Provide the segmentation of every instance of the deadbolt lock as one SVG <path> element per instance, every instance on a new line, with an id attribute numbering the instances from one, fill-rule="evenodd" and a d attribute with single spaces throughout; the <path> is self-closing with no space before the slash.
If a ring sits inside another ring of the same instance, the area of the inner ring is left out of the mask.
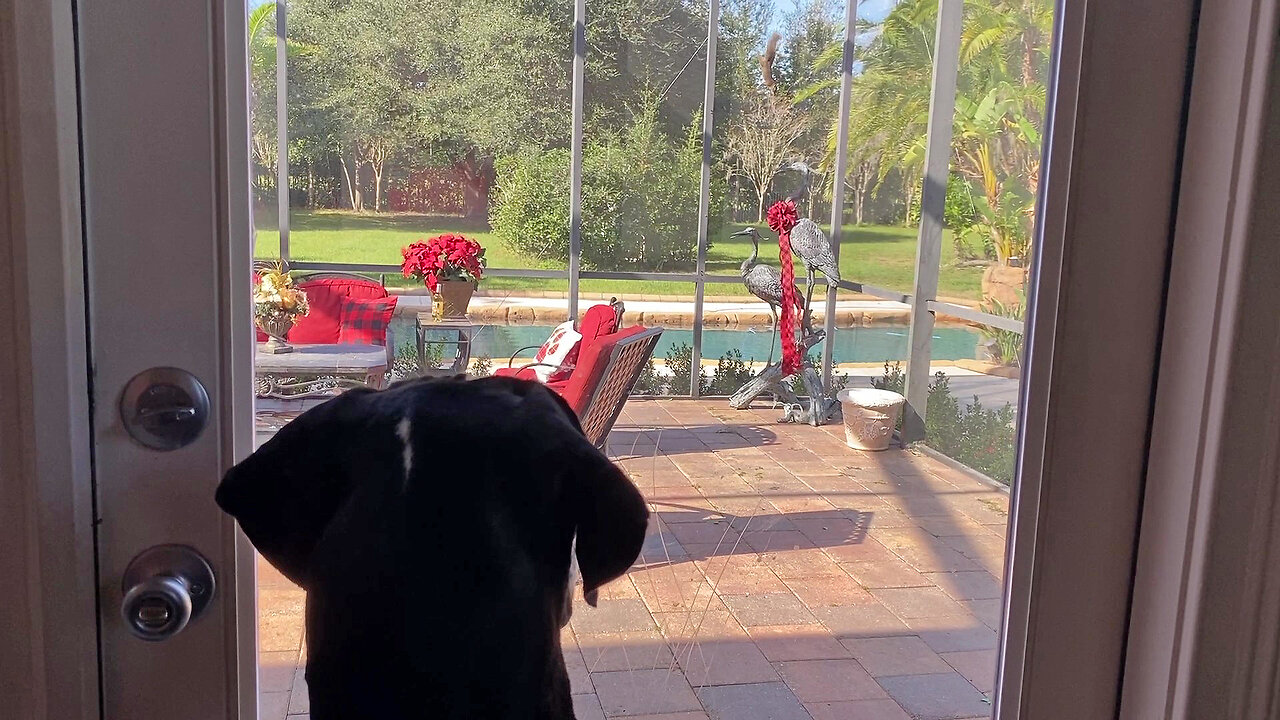
<path id="1" fill-rule="evenodd" d="M 123 423 L 130 436 L 148 448 L 165 451 L 181 448 L 197 439 L 209 421 L 210 403 L 204 387 L 193 374 L 177 368 L 160 367 L 143 371 L 128 382 L 121 398 L 120 411 Z"/>

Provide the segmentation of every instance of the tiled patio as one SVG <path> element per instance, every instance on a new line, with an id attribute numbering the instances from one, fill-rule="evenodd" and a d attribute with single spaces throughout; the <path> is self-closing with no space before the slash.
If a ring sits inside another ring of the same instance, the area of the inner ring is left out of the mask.
<path id="1" fill-rule="evenodd" d="M 722 401 L 632 400 L 614 431 L 609 449 L 649 499 L 655 516 L 643 555 L 629 575 L 604 589 L 597 610 L 578 603 L 563 642 L 579 720 L 614 718 L 702 720 L 887 720 L 988 717 L 995 660 L 1008 495 L 929 457 L 898 450 L 868 454 L 846 448 L 840 425 L 821 428 L 774 424 L 778 410 L 733 411 Z M 308 707 L 300 660 L 305 656 L 301 593 L 264 564 L 260 576 L 262 720 L 306 718 Z"/>

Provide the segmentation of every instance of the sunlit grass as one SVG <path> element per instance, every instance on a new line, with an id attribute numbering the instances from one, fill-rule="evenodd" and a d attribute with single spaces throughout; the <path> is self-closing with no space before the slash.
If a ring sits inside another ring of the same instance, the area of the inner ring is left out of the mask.
<path id="1" fill-rule="evenodd" d="M 563 269 L 563 265 L 538 261 L 510 250 L 494 237 L 484 220 L 416 214 L 359 214 L 343 211 L 315 211 L 295 210 L 291 213 L 290 256 L 294 261 L 400 264 L 400 249 L 411 242 L 445 232 L 465 233 L 484 245 L 490 267 Z M 912 290 L 916 249 L 916 228 L 892 226 L 849 226 L 844 226 L 840 267 L 844 278 L 904 292 Z M 955 267 L 950 233 L 945 234 L 939 289 L 940 296 L 978 300 L 982 269 Z M 728 236 L 746 225 L 728 223 L 714 239 L 707 258 L 708 273 L 734 275 L 750 251 L 750 240 Z M 695 291 L 691 283 L 649 281 L 624 283 L 621 291 L 619 281 L 582 279 L 581 290 L 590 293 L 625 292 L 629 294 L 689 296 Z M 487 278 L 486 289 L 513 289 L 565 290 L 567 280 L 518 278 Z M 278 234 L 273 217 L 259 217 L 255 257 L 272 258 L 278 255 Z M 721 296 L 746 294 L 740 284 L 707 284 L 706 294 Z M 777 249 L 770 244 L 760 249 L 765 261 L 777 264 Z M 387 285 L 407 285 L 407 281 L 393 274 L 386 277 Z M 797 262 L 797 277 L 803 281 L 804 272 Z M 606 270 L 633 270 L 629 267 L 613 267 Z M 774 237 L 765 229 L 765 238 Z"/>

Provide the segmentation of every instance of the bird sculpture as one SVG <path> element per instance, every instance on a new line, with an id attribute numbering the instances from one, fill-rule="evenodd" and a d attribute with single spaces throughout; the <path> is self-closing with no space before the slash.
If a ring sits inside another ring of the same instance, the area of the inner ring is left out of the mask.
<path id="1" fill-rule="evenodd" d="M 790 233 L 790 248 L 795 255 L 801 258 L 807 272 L 807 286 L 805 299 L 806 319 L 808 316 L 807 311 L 811 306 L 813 290 L 816 277 L 815 271 L 822 272 L 832 286 L 841 280 L 839 268 L 828 238 L 818 225 L 808 218 L 799 220 Z M 801 172 L 804 180 L 802 187 L 790 198 L 794 201 L 804 196 L 809 186 L 812 170 L 805 162 L 793 163 L 790 167 Z"/>
<path id="2" fill-rule="evenodd" d="M 759 251 L 760 233 L 755 227 L 749 227 L 732 235 L 732 237 L 745 236 L 750 237 L 753 248 L 749 256 L 741 265 L 740 273 L 744 284 L 749 292 L 767 304 L 773 317 L 773 327 L 777 328 L 778 318 L 778 311 L 783 301 L 782 282 L 781 273 L 775 268 L 759 261 Z M 768 364 L 772 364 L 776 339 L 771 339 Z M 796 295 L 800 295 L 797 288 Z"/>

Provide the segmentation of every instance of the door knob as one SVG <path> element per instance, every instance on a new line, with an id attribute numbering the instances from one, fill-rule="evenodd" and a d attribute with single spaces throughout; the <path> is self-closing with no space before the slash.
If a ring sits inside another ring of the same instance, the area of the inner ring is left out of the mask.
<path id="1" fill-rule="evenodd" d="M 203 612 L 213 598 L 215 587 L 215 576 L 207 561 L 196 550 L 180 545 L 161 545 L 144 551 L 132 560 L 124 574 L 122 582 L 122 616 L 128 631 L 143 640 L 160 641 L 176 635 Z"/>
<path id="2" fill-rule="evenodd" d="M 199 437 L 210 416 L 210 402 L 204 387 L 195 376 L 181 369 L 163 367 L 146 370 L 128 381 L 121 399 L 120 412 L 125 428 L 133 438 L 146 447 L 157 450 L 174 450 L 189 444 Z"/>

